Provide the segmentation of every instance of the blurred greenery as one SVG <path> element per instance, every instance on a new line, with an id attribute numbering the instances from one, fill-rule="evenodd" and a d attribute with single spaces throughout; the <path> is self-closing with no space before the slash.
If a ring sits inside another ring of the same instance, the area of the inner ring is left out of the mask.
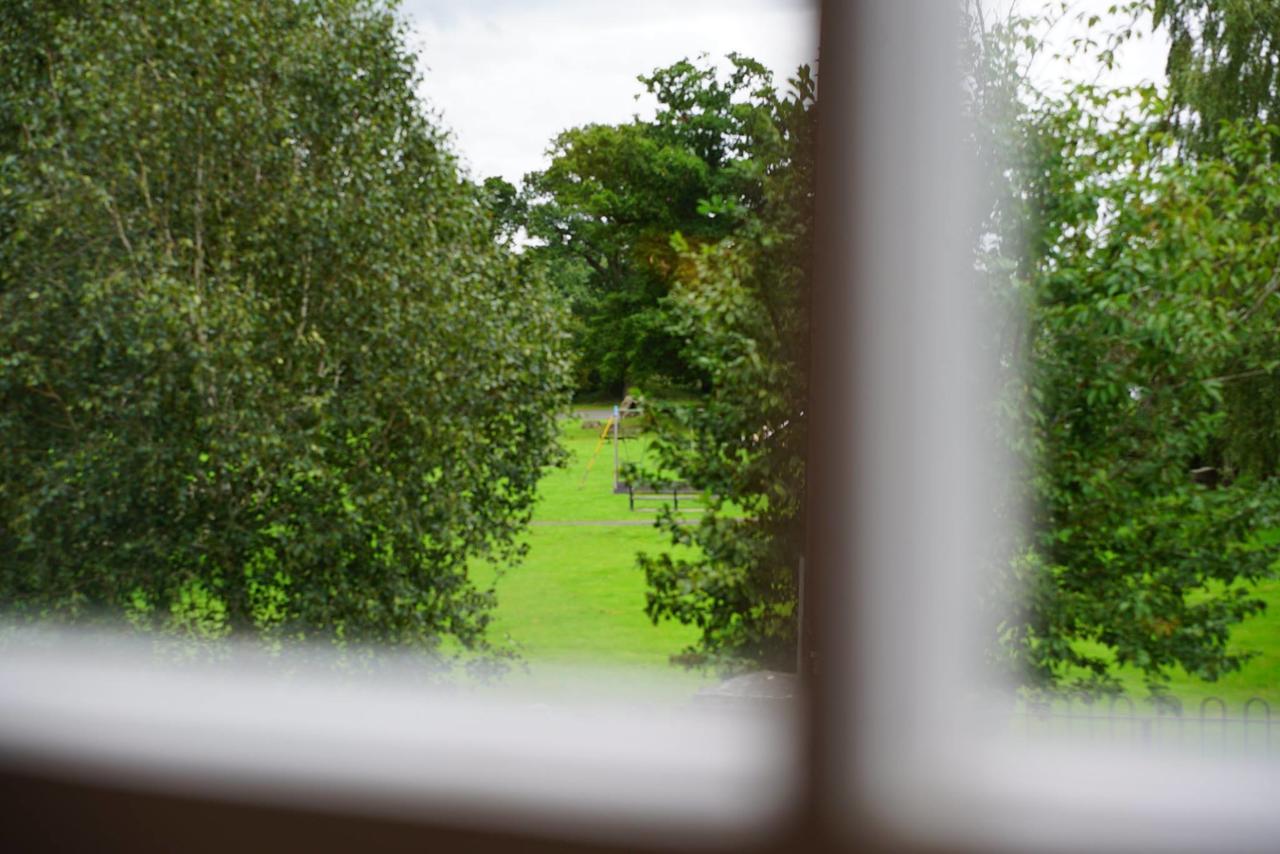
<path id="1" fill-rule="evenodd" d="M 638 78 L 658 106 L 653 118 L 567 129 L 551 141 L 549 165 L 518 188 L 496 178 L 473 184 L 417 99 L 415 63 L 395 14 L 378 0 L 12 0 L 0 7 L 0 600 L 16 620 L 114 620 L 203 642 L 244 634 L 267 642 L 406 643 L 421 651 L 520 652 L 533 662 L 587 662 L 664 671 L 671 657 L 724 669 L 794 666 L 797 573 L 804 552 L 808 312 L 818 86 L 806 66 L 783 88 L 752 58 L 682 60 Z M 995 545 L 998 584 L 1030 591 L 1014 614 L 995 617 L 993 655 L 1033 688 L 1274 699 L 1280 671 L 1280 237 L 1279 18 L 1273 3 L 1137 0 L 1116 5 L 1122 24 L 1108 30 L 1090 15 L 1073 47 L 1106 70 L 1145 20 L 1170 32 L 1170 87 L 1080 84 L 1039 92 L 1025 71 L 1050 20 L 1010 16 L 988 24 L 974 1 L 964 31 L 971 150 L 989 207 L 972 234 L 984 306 L 1003 319 L 989 350 L 1003 381 L 992 424 L 1017 467 L 996 509 L 1008 517 L 1031 495 L 1030 532 Z M 574 391 L 608 409 L 625 392 L 645 397 L 651 430 L 621 444 L 629 478 L 682 482 L 701 494 L 705 513 L 643 515 L 612 491 L 613 450 L 596 429 L 556 422 Z"/>
<path id="2" fill-rule="evenodd" d="M 1007 546 L 1022 605 L 999 629 L 1007 662 L 1033 687 L 1111 692 L 1140 680 L 1147 693 L 1163 694 L 1179 674 L 1207 683 L 1238 672 L 1246 658 L 1232 631 L 1265 607 L 1257 585 L 1273 578 L 1280 553 L 1280 411 L 1274 404 L 1280 369 L 1275 331 L 1280 315 L 1276 293 L 1280 240 L 1272 213 L 1280 206 L 1280 169 L 1269 157 L 1279 131 L 1252 118 L 1220 124 L 1212 151 L 1193 154 L 1170 129 L 1171 101 L 1155 86 L 1112 88 L 1091 82 L 1068 86 L 1062 94 L 1038 93 L 1016 69 L 1039 44 L 1025 37 L 1035 22 L 1013 21 L 992 26 L 977 37 L 974 112 L 978 154 L 1009 165 L 992 188 L 990 217 L 976 259 L 993 305 L 1026 322 L 1010 324 L 993 350 L 1006 376 L 1000 412 L 1004 440 L 1022 464 L 1010 497 L 1031 496 L 1030 535 Z M 1137 25 L 1129 24 L 1080 42 L 1105 69 Z"/>
<path id="3" fill-rule="evenodd" d="M 539 477 L 559 456 L 555 418 L 568 394 L 561 303 L 495 236 L 492 199 L 465 178 L 417 99 L 415 63 L 396 17 L 380 3 L 363 0 L 203 0 L 54 3 L 18 0 L 0 6 L 0 441 L 0 596 L 13 618 L 73 620 L 127 617 L 134 625 L 212 638 L 237 630 L 266 638 L 405 643 L 429 650 L 447 635 L 467 647 L 482 646 L 493 593 L 472 583 L 465 570 L 474 556 L 517 557 Z"/>

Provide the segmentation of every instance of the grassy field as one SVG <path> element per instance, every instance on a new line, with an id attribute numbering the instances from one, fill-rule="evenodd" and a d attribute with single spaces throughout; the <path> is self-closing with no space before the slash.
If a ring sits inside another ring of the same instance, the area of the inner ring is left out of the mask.
<path id="1" fill-rule="evenodd" d="M 613 495 L 613 454 L 610 442 L 599 443 L 600 428 L 583 429 L 576 419 L 563 424 L 562 440 L 570 455 L 566 468 L 551 471 L 542 481 L 533 524 L 527 536 L 529 555 L 524 563 L 510 569 L 481 564 L 472 570 L 481 587 L 496 579 L 498 605 L 490 631 L 491 638 L 518 651 L 533 679 L 554 680 L 574 670 L 607 671 L 613 679 L 663 682 L 669 689 L 691 692 L 715 679 L 711 675 L 689 672 L 669 664 L 669 658 L 696 640 L 698 630 L 668 621 L 655 626 L 644 613 L 645 580 L 636 562 L 636 552 L 669 549 L 669 537 L 652 527 L 653 512 L 631 512 L 626 495 Z M 619 458 L 638 462 L 646 440 L 639 438 L 623 441 Z M 593 466 L 587 468 L 598 447 Z"/>
<path id="2" fill-rule="evenodd" d="M 1258 586 L 1257 595 L 1267 603 L 1266 611 L 1245 621 L 1232 632 L 1231 647 L 1237 651 L 1251 651 L 1255 654 L 1240 671 L 1227 675 L 1215 682 L 1209 682 L 1189 676 L 1183 672 L 1175 674 L 1170 683 L 1171 692 L 1190 710 L 1194 711 L 1205 698 L 1214 697 L 1221 699 L 1236 712 L 1250 697 L 1261 697 L 1280 713 L 1280 581 L 1272 580 Z M 1145 698 L 1147 694 L 1140 673 L 1131 668 L 1119 672 L 1128 694 L 1135 698 Z"/>
<path id="3" fill-rule="evenodd" d="M 657 679 L 691 690 L 715 680 L 711 675 L 687 672 L 668 663 L 668 658 L 696 640 L 697 630 L 669 622 L 654 626 L 644 613 L 645 582 L 635 560 L 636 552 L 669 549 L 668 537 L 651 527 L 653 513 L 630 511 L 627 496 L 612 494 L 613 452 L 610 442 L 599 443 L 600 428 L 583 429 L 576 419 L 563 424 L 562 442 L 571 455 L 567 467 L 550 472 L 543 480 L 532 527 L 527 536 L 529 556 L 521 566 L 507 569 L 478 564 L 473 571 L 482 587 L 495 579 L 499 601 L 490 636 L 517 651 L 533 676 L 577 669 L 605 669 L 622 679 Z M 1269 604 L 1266 611 L 1235 629 L 1232 646 L 1257 653 L 1242 670 L 1212 684 L 1181 673 L 1174 676 L 1170 687 L 1183 704 L 1194 710 L 1205 697 L 1218 696 L 1235 709 L 1252 696 L 1264 698 L 1280 711 L 1280 580 L 1263 584 L 1257 592 Z M 620 461 L 638 462 L 646 448 L 644 436 L 621 442 Z M 1137 700 L 1147 695 L 1140 675 L 1134 670 L 1120 672 L 1128 693 Z"/>

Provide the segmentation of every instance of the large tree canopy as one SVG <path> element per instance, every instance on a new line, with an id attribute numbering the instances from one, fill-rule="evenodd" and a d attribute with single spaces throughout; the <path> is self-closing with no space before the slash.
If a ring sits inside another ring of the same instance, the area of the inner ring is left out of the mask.
<path id="1" fill-rule="evenodd" d="M 1154 23 L 1167 31 L 1171 41 L 1167 67 L 1174 116 L 1192 148 L 1220 154 L 1219 123 L 1239 119 L 1257 119 L 1274 124 L 1280 123 L 1280 5 L 1273 0 L 1155 0 L 1152 9 Z M 1280 141 L 1274 141 L 1271 150 L 1273 158 L 1280 160 Z"/>
<path id="2" fill-rule="evenodd" d="M 815 89 L 808 67 L 801 67 L 788 94 L 780 96 L 766 80 L 758 90 L 749 133 L 732 138 L 740 156 L 735 169 L 755 182 L 752 191 L 732 200 L 732 230 L 715 242 L 696 245 L 680 234 L 674 243 L 681 251 L 669 307 L 687 359 L 709 378 L 709 392 L 697 405 L 667 408 L 659 422 L 655 465 L 643 477 L 659 480 L 668 471 L 705 492 L 708 506 L 695 525 L 684 525 L 669 511 L 659 521 L 677 544 L 697 546 L 677 556 L 670 553 L 640 556 L 650 588 L 647 609 L 654 621 L 667 616 L 699 627 L 702 635 L 688 660 L 715 663 L 725 669 L 756 665 L 790 669 L 796 661 L 797 579 L 805 537 L 804 493 L 807 443 L 808 307 L 813 208 Z M 731 145 L 714 134 L 734 131 L 722 125 L 703 135 L 705 150 L 713 152 Z M 720 206 L 703 205 L 708 217 Z"/>
<path id="3" fill-rule="evenodd" d="M 997 350 L 1002 366 L 1025 365 L 1025 373 L 1010 372 L 1004 410 L 1011 447 L 1025 459 L 1025 491 L 1032 500 L 1030 535 L 1015 552 L 1014 569 L 1026 592 L 1022 608 L 1004 623 L 1003 638 L 1021 677 L 1039 687 L 1117 688 L 1116 664 L 1134 667 L 1157 695 L 1175 668 L 1209 680 L 1239 667 L 1244 657 L 1229 645 L 1231 628 L 1262 607 L 1250 585 L 1269 575 L 1280 550 L 1280 491 L 1274 386 L 1280 365 L 1274 329 L 1280 318 L 1276 273 L 1280 251 L 1273 215 L 1280 205 L 1280 173 L 1270 155 L 1278 134 L 1252 118 L 1216 126 L 1212 144 L 1190 153 L 1167 120 L 1175 106 L 1154 87 L 1114 91 L 1083 84 L 1054 99 L 1031 91 L 1008 58 L 1020 29 L 985 32 L 981 63 L 992 101 L 975 100 L 979 147 L 998 162 L 989 229 L 978 238 L 978 267 L 986 274 L 994 298 L 1027 319 Z"/>
<path id="4" fill-rule="evenodd" d="M 391 12 L 367 0 L 208 0 L 52 3 L 17 0 L 0 9 L 0 456 L 0 598 L 21 616 L 75 618 L 102 612 L 217 634 L 243 627 L 278 636 L 432 644 L 443 635 L 478 644 L 492 597 L 469 582 L 466 561 L 476 554 L 512 552 L 542 468 L 556 458 L 554 415 L 566 381 L 557 305 L 496 241 L 485 198 L 465 180 L 414 97 L 414 64 Z"/>
<path id="5" fill-rule="evenodd" d="M 1157 685 L 1174 665 L 1211 680 L 1241 663 L 1226 647 L 1231 626 L 1260 607 L 1246 585 L 1267 575 L 1277 555 L 1279 499 L 1275 454 L 1258 442 L 1232 442 L 1241 411 L 1275 404 L 1237 393 L 1243 381 L 1280 372 L 1280 353 L 1274 333 L 1280 314 L 1275 296 L 1280 240 L 1270 220 L 1260 222 L 1253 213 L 1280 207 L 1280 170 L 1266 163 L 1274 134 L 1241 124 L 1220 132 L 1224 156 L 1180 163 L 1169 158 L 1172 140 L 1153 129 L 1164 112 L 1113 129 L 1069 106 L 1041 127 L 1061 156 L 1036 193 L 1052 210 L 1031 285 L 1036 306 L 1029 331 L 1031 436 L 1038 459 L 1034 594 L 1027 649 L 1035 673 L 1045 676 L 1062 664 L 1084 665 L 1101 676 L 1108 655 L 1090 653 L 1076 641 L 1098 641 L 1120 664 L 1134 664 Z"/>
<path id="6" fill-rule="evenodd" d="M 678 259 L 670 238 L 678 230 L 690 245 L 713 244 L 741 224 L 744 212 L 760 202 L 763 172 L 752 151 L 756 138 L 769 127 L 773 92 L 766 69 L 751 59 L 731 55 L 732 72 L 723 81 L 712 66 L 683 60 L 639 79 L 660 104 L 655 118 L 618 125 L 590 125 L 565 131 L 551 144 L 551 166 L 526 178 L 527 231 L 541 245 L 529 250 L 574 304 L 579 386 L 620 390 L 626 383 L 657 377 L 688 386 L 708 380 L 705 369 L 689 362 L 665 301 L 677 279 Z"/>
<path id="7" fill-rule="evenodd" d="M 1227 155 L 1222 125 L 1242 121 L 1280 126 L 1280 5 L 1266 0 L 1222 3 L 1203 0 L 1157 0 L 1151 7 L 1154 24 L 1165 29 L 1170 37 L 1168 64 L 1171 123 L 1178 136 L 1184 157 Z M 1256 374 L 1232 383 L 1227 425 L 1219 454 L 1264 475 L 1280 474 L 1280 375 Z M 1256 205 L 1247 215 L 1262 219 L 1274 217 L 1274 209 Z M 1273 135 L 1270 144 L 1270 160 L 1280 163 L 1280 135 Z"/>

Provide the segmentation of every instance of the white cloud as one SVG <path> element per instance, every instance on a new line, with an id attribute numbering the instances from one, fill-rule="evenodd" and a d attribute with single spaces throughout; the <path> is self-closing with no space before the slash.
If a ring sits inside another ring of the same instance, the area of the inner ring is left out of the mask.
<path id="1" fill-rule="evenodd" d="M 403 7 L 413 29 L 410 45 L 418 52 L 424 77 L 421 94 L 453 132 L 457 150 L 476 178 L 497 174 L 514 183 L 545 164 L 544 151 L 553 136 L 566 128 L 593 122 L 615 123 L 628 120 L 633 114 L 652 115 L 653 103 L 634 98 L 642 89 L 635 76 L 704 52 L 717 59 L 732 50 L 754 57 L 772 69 L 781 84 L 804 62 L 813 63 L 817 55 L 817 13 L 814 4 L 797 0 L 652 0 L 643 4 L 604 3 L 597 0 L 485 0 L 463 4 L 429 0 L 414 0 Z"/>

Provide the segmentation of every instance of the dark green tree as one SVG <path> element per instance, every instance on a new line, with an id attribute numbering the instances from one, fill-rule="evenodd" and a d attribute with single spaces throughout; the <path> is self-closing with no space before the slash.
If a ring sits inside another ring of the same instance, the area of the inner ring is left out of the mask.
<path id="1" fill-rule="evenodd" d="M 1209 681 L 1240 666 L 1245 656 L 1229 645 L 1231 628 L 1262 607 L 1251 586 L 1271 574 L 1280 541 L 1280 491 L 1271 468 L 1232 451 L 1239 428 L 1236 399 L 1248 382 L 1275 378 L 1276 271 L 1280 241 L 1270 220 L 1256 216 L 1280 203 L 1280 175 L 1269 157 L 1276 133 L 1252 120 L 1219 126 L 1212 149 L 1191 156 L 1167 122 L 1171 103 L 1151 87 L 1114 91 L 1084 84 L 1055 99 L 1034 92 L 1010 60 L 1027 31 L 1020 21 L 979 32 L 998 98 L 975 102 L 978 148 L 993 152 L 991 217 L 978 239 L 977 261 L 994 304 L 1026 318 L 1006 328 L 993 354 L 1008 371 L 998 424 L 1012 451 L 1023 459 L 1021 486 L 1032 502 L 1029 538 L 1013 547 L 1012 571 L 1024 595 L 1000 632 L 1011 661 L 1029 684 L 1043 688 L 1117 689 L 1116 665 L 1133 666 L 1159 695 L 1176 667 Z"/>
<path id="2" fill-rule="evenodd" d="M 639 79 L 660 104 L 655 118 L 618 125 L 592 125 L 564 131 L 551 145 L 551 166 L 526 178 L 527 232 L 540 245 L 528 251 L 573 304 L 579 386 L 620 392 L 627 384 L 657 377 L 689 387 L 707 381 L 707 372 L 684 357 L 682 339 L 663 304 L 678 276 L 679 259 L 669 237 L 679 230 L 691 246 L 714 243 L 740 225 L 745 211 L 760 203 L 761 177 L 749 146 L 769 120 L 770 74 L 754 60 L 731 55 L 732 70 L 724 81 L 710 65 L 681 61 Z"/>
<path id="3" fill-rule="evenodd" d="M 516 187 L 500 177 L 494 176 L 484 179 L 480 186 L 481 200 L 488 210 L 491 218 L 491 230 L 495 239 L 504 244 L 510 246 L 516 238 L 525 218 L 526 207 Z"/>
<path id="4" fill-rule="evenodd" d="M 680 253 L 676 285 L 666 303 L 689 362 L 709 378 L 709 391 L 699 405 L 659 409 L 655 469 L 641 476 L 653 480 L 666 471 L 704 491 L 708 505 L 696 524 L 683 525 L 669 507 L 658 521 L 675 543 L 695 549 L 639 557 L 650 588 L 646 608 L 652 619 L 673 618 L 702 630 L 698 644 L 686 653 L 686 662 L 712 663 L 725 670 L 751 666 L 794 669 L 796 658 L 797 574 L 804 549 L 808 306 L 813 212 L 815 89 L 808 67 L 801 67 L 787 95 L 779 95 L 767 84 L 756 91 L 755 109 L 733 144 L 738 152 L 734 168 L 750 192 L 702 204 L 705 217 L 727 210 L 733 229 L 717 241 L 693 245 L 681 234 L 673 241 Z M 704 157 L 715 158 L 717 125 L 704 134 Z"/>
<path id="5" fill-rule="evenodd" d="M 1142 113 L 1113 127 L 1103 117 L 1109 98 L 1086 90 L 1041 122 L 1042 141 L 1057 155 L 1034 194 L 1046 210 L 1044 248 L 1029 282 L 1034 308 L 1028 333 L 1030 438 L 1036 455 L 1034 541 L 1027 558 L 1034 571 L 1026 647 L 1033 674 L 1044 683 L 1087 671 L 1086 683 L 1110 684 L 1109 660 L 1139 668 L 1157 692 L 1173 666 L 1210 680 L 1238 667 L 1243 658 L 1228 649 L 1230 627 L 1261 607 L 1249 585 L 1269 575 L 1280 540 L 1280 486 L 1269 469 L 1229 455 L 1236 385 L 1255 377 L 1274 377 L 1280 364 L 1273 339 L 1280 306 L 1274 297 L 1280 240 L 1271 221 L 1259 221 L 1252 212 L 1280 205 L 1280 170 L 1267 162 L 1275 133 L 1239 122 L 1219 132 L 1223 156 L 1176 161 L 1171 137 L 1158 130 L 1165 106 L 1148 90 Z"/>
<path id="6" fill-rule="evenodd" d="M 542 469 L 557 458 L 555 416 L 567 379 L 557 302 L 497 241 L 485 196 L 467 182 L 414 97 L 415 68 L 393 13 L 372 0 L 202 0 L 52 3 L 17 0 L 0 7 L 0 440 L 0 602 L 18 618 L 78 619 L 103 613 L 210 635 L 245 629 L 269 636 L 434 645 L 443 635 L 480 645 L 493 595 L 469 581 L 466 562 L 475 555 L 513 556 Z"/>
<path id="7" fill-rule="evenodd" d="M 1280 5 L 1264 0 L 1241 2 L 1210 2 L 1206 0 L 1157 0 L 1152 7 L 1153 22 L 1167 31 L 1171 42 L 1167 65 L 1171 98 L 1170 116 L 1183 147 L 1183 156 L 1223 156 L 1222 124 L 1242 120 L 1280 125 Z M 1280 376 L 1252 376 L 1233 384 L 1225 393 L 1229 424 L 1218 447 L 1209 455 L 1214 463 L 1248 468 L 1261 475 L 1280 475 Z M 1270 158 L 1280 163 L 1280 135 L 1273 139 Z M 1263 219 L 1274 215 L 1274 211 L 1258 207 L 1252 215 Z"/>
<path id="8" fill-rule="evenodd" d="M 1219 126 L 1224 120 L 1253 119 L 1280 125 L 1280 5 L 1271 0 L 1155 0 L 1152 9 L 1153 24 L 1166 30 L 1171 41 L 1167 64 L 1172 114 L 1186 143 L 1196 150 L 1216 154 L 1222 152 Z M 1280 160 L 1280 141 L 1271 148 L 1272 158 Z"/>

